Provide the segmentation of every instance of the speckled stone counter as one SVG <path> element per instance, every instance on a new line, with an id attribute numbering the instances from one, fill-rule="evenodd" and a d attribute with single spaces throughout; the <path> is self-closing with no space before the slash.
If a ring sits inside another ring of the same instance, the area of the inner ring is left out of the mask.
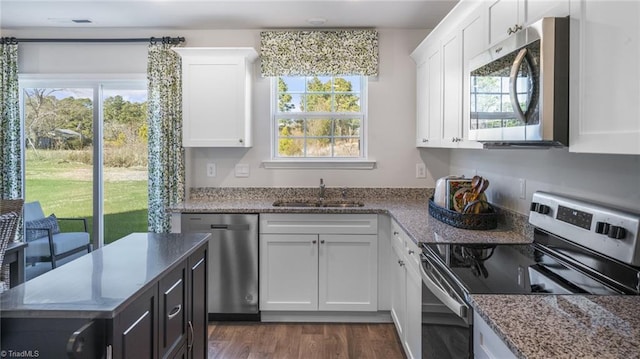
<path id="1" fill-rule="evenodd" d="M 463 230 L 445 224 L 431 217 L 428 212 L 428 200 L 434 189 L 424 188 L 347 188 L 346 198 L 364 202 L 364 207 L 335 208 L 323 207 L 273 207 L 273 201 L 280 199 L 316 199 L 318 188 L 196 188 L 191 190 L 190 200 L 178 205 L 170 210 L 176 213 L 367 213 L 388 214 L 398 222 L 415 242 L 464 243 L 530 243 L 533 239 L 526 217 L 509 211 L 499 210 L 500 216 L 499 224 L 497 229 L 485 231 Z M 326 188 L 326 198 L 342 198 L 342 188 Z"/>
<path id="2" fill-rule="evenodd" d="M 530 359 L 543 358 L 640 358 L 640 296 L 547 295 L 472 295 L 471 300 L 475 311 L 486 321 L 517 357 Z"/>
<path id="3" fill-rule="evenodd" d="M 112 318 L 138 294 L 149 288 L 155 280 L 172 269 L 181 261 L 207 242 L 210 235 L 201 233 L 187 234 L 169 234 L 133 233 L 121 239 L 0 294 L 0 316 L 8 318 L 43 317 L 54 318 Z"/>

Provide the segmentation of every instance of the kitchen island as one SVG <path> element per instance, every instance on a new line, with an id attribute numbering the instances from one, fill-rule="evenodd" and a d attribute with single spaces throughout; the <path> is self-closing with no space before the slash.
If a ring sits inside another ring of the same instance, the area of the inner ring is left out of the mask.
<path id="1" fill-rule="evenodd" d="M 78 357 L 99 357 L 109 352 L 115 358 L 136 354 L 151 358 L 193 349 L 206 351 L 206 254 L 209 234 L 168 234 L 134 233 L 7 291 L 0 295 L 1 333 L 1 350 L 10 353 L 36 353 L 41 357 L 67 357 L 68 352 Z M 193 335 L 187 333 L 192 326 L 194 330 Z"/>

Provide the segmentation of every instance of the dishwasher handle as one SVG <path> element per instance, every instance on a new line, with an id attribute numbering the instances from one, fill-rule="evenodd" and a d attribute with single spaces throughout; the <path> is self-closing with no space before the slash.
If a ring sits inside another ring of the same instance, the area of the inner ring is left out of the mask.
<path id="1" fill-rule="evenodd" d="M 250 230 L 250 225 L 248 224 L 211 224 L 209 229 L 216 230 L 222 230 L 241 231 L 246 231 Z"/>

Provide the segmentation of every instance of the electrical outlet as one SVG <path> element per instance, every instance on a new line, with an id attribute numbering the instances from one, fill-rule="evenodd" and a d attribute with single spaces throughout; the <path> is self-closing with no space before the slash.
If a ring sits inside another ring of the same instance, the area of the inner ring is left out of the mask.
<path id="1" fill-rule="evenodd" d="M 526 180 L 522 178 L 520 178 L 519 181 L 519 198 L 522 199 L 526 199 Z"/>
<path id="2" fill-rule="evenodd" d="M 207 173 L 207 177 L 216 177 L 216 164 L 214 163 L 208 163 L 206 169 Z"/>
<path id="3" fill-rule="evenodd" d="M 424 163 L 417 163 L 416 166 L 416 178 L 426 178 L 426 167 Z"/>

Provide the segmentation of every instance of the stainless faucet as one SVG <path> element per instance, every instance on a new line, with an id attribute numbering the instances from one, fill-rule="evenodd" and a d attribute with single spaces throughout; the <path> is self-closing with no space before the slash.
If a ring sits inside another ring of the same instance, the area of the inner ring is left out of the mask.
<path id="1" fill-rule="evenodd" d="M 325 193 L 325 185 L 322 178 L 320 179 L 319 194 L 319 199 L 322 200 L 324 199 Z"/>

